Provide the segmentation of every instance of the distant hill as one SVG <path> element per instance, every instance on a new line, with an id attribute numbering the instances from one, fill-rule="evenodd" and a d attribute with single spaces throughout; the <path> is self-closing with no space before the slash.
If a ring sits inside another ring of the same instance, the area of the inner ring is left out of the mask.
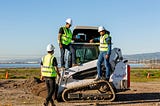
<path id="1" fill-rule="evenodd" d="M 160 59 L 160 52 L 157 52 L 153 53 L 148 53 L 136 54 L 130 55 L 126 55 L 122 56 L 126 59 L 131 60 L 137 60 L 146 59 L 144 60 L 151 59 Z"/>

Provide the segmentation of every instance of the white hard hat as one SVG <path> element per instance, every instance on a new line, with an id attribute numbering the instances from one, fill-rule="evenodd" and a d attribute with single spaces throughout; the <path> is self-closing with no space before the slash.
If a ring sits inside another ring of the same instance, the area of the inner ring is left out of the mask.
<path id="1" fill-rule="evenodd" d="M 46 51 L 47 50 L 48 51 L 52 51 L 56 48 L 51 44 L 48 44 L 47 47 Z"/>
<path id="2" fill-rule="evenodd" d="M 100 32 L 106 29 L 102 26 L 99 26 L 98 28 L 98 32 Z"/>
<path id="3" fill-rule="evenodd" d="M 71 26 L 72 24 L 72 20 L 73 19 L 70 18 L 66 19 L 66 23 L 70 24 Z"/>

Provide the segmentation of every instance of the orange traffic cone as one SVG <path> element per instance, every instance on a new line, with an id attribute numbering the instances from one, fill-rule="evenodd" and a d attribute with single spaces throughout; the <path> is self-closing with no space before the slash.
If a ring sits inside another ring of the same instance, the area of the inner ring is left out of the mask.
<path id="1" fill-rule="evenodd" d="M 148 73 L 147 76 L 147 78 L 150 78 L 150 73 Z"/>
<path id="2" fill-rule="evenodd" d="M 6 73 L 6 79 L 8 79 L 9 73 L 8 75 L 8 70 Z"/>

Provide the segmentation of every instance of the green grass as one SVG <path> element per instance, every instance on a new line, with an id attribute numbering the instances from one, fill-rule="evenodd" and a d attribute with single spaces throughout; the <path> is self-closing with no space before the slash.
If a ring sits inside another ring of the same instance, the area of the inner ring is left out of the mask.
<path id="1" fill-rule="evenodd" d="M 8 79 L 27 79 L 33 77 L 40 77 L 40 68 L 13 68 L 9 69 L 0 69 L 0 79 L 5 79 L 6 72 L 10 73 L 9 74 Z"/>
<path id="2" fill-rule="evenodd" d="M 160 69 L 131 69 L 131 75 L 130 79 L 131 77 L 131 82 L 141 82 L 156 81 L 160 81 Z M 148 79 L 147 75 L 148 77 L 148 72 L 150 77 Z"/>
<path id="3" fill-rule="evenodd" d="M 34 77 L 36 77 L 40 78 L 40 68 L 14 68 L 10 69 L 0 69 L 0 79 L 5 79 L 5 75 L 8 70 L 9 75 L 9 79 L 26 79 Z M 131 69 L 131 74 L 130 79 L 131 77 L 131 82 L 143 82 L 156 81 L 160 81 L 160 69 Z M 150 74 L 150 78 L 147 78 L 148 73 Z"/>

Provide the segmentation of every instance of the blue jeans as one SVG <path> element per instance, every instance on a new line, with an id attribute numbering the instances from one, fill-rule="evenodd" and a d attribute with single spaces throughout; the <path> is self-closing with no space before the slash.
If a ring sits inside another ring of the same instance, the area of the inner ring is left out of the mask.
<path id="1" fill-rule="evenodd" d="M 72 66 L 72 64 L 73 64 L 77 63 L 75 61 L 76 56 L 74 47 L 70 44 L 68 45 L 66 45 L 62 44 L 62 48 L 60 49 L 61 57 L 61 61 L 60 59 L 61 63 L 61 67 L 65 67 L 68 68 Z"/>
<path id="2" fill-rule="evenodd" d="M 62 43 L 62 48 L 60 48 L 61 56 L 61 67 L 65 67 L 65 52 L 67 48 L 68 52 L 70 52 L 70 45 L 63 45 Z"/>
<path id="3" fill-rule="evenodd" d="M 64 58 L 65 62 L 65 68 L 70 68 L 71 66 L 71 61 L 72 63 L 71 58 L 71 52 L 70 51 L 66 49 L 65 52 L 65 60 Z"/>
<path id="4" fill-rule="evenodd" d="M 102 67 L 101 66 L 104 61 L 105 69 L 106 67 L 106 72 L 105 77 L 108 78 L 110 77 L 110 70 L 109 57 L 107 60 L 105 57 L 107 53 L 105 50 L 104 52 L 100 52 L 99 57 L 98 55 L 97 68 L 98 78 L 101 78 L 102 76 L 102 68 L 101 70 Z"/>

